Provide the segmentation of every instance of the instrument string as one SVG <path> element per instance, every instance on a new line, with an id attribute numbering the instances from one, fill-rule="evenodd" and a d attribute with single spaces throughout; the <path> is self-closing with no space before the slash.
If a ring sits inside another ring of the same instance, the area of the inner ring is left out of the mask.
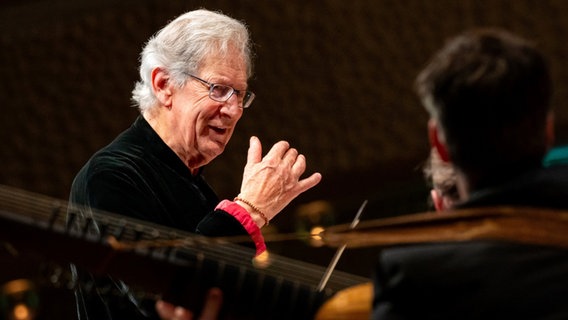
<path id="1" fill-rule="evenodd" d="M 81 209 L 64 201 L 10 187 L 0 185 L 0 209 L 3 214 L 25 223 L 34 224 L 62 232 L 70 232 L 68 224 L 70 215 L 78 215 L 74 224 L 85 223 L 86 219 L 91 219 L 98 225 L 106 225 L 107 235 L 103 238 L 110 247 L 116 250 L 155 250 L 175 248 L 196 255 L 203 253 L 209 259 L 221 261 L 240 267 L 252 268 L 252 264 L 248 263 L 243 256 L 253 256 L 255 250 L 235 244 L 251 240 L 247 237 L 228 237 L 210 238 L 172 229 L 158 225 L 88 208 Z M 323 267 L 281 256 L 271 254 L 268 268 L 262 270 L 254 269 L 276 277 L 281 277 L 285 275 L 287 279 L 292 279 L 315 287 L 321 276 L 325 271 Z M 334 276 L 334 289 L 339 289 L 369 280 L 363 277 L 340 272 Z M 266 242 L 308 239 L 316 235 L 308 234 L 303 235 L 293 234 L 266 234 L 265 238 Z M 119 238 L 113 236 L 112 230 L 124 230 L 124 234 Z M 84 232 L 88 227 L 76 225 L 77 232 Z"/>
<path id="2" fill-rule="evenodd" d="M 317 288 L 319 292 L 323 291 L 340 258 L 347 246 L 346 244 L 342 244 L 337 250 L 332 260 L 320 282 Z M 354 229 L 360 221 L 360 217 L 362 213 L 368 202 L 368 200 L 365 200 L 360 207 L 353 220 L 350 226 L 350 230 Z"/>

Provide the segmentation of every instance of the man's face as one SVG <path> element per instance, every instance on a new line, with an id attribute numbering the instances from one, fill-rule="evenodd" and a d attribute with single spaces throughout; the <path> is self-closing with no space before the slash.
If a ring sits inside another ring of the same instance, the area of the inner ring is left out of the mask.
<path id="1" fill-rule="evenodd" d="M 183 88 L 175 90 L 172 96 L 172 107 L 173 115 L 170 119 L 170 128 L 175 131 L 175 149 L 190 168 L 197 168 L 208 163 L 224 151 L 225 146 L 229 142 L 236 125 L 242 115 L 243 110 L 239 104 L 238 98 L 235 93 L 225 102 L 215 101 L 209 97 L 209 86 L 195 79 L 189 77 Z M 239 90 L 247 89 L 247 82 L 246 65 L 243 59 L 237 54 L 230 54 L 224 58 L 217 56 L 207 58 L 201 69 L 196 76 L 211 83 L 227 85 Z"/>

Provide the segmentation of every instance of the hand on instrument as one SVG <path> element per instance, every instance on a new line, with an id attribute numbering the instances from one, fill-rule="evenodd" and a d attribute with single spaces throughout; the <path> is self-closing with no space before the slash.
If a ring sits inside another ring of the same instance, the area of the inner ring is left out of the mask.
<path id="1" fill-rule="evenodd" d="M 240 192 L 238 197 L 249 202 L 236 201 L 248 210 L 256 224 L 260 227 L 266 225 L 264 220 L 251 204 L 261 211 L 269 221 L 275 216 L 298 195 L 318 184 L 323 176 L 317 172 L 306 178 L 300 179 L 306 168 L 306 158 L 295 149 L 291 148 L 288 142 L 282 141 L 275 144 L 266 155 L 262 158 L 262 147 L 260 141 L 257 137 L 251 137 L 248 152 L 247 163 L 244 169 L 243 179 Z"/>
<path id="2" fill-rule="evenodd" d="M 171 304 L 160 299 L 156 304 L 156 311 L 162 320 L 193 320 L 194 316 L 192 312 L 182 307 Z M 211 288 L 208 292 L 199 320 L 214 320 L 218 318 L 222 303 L 222 293 L 220 289 L 216 288 Z"/>

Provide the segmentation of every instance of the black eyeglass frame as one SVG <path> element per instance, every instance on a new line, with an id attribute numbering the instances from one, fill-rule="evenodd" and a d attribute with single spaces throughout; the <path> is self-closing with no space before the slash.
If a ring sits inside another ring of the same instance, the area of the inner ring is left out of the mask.
<path id="1" fill-rule="evenodd" d="M 192 74 L 188 73 L 183 73 L 190 77 L 201 82 L 203 84 L 209 87 L 209 98 L 215 101 L 221 102 L 225 102 L 229 100 L 233 95 L 233 94 L 237 94 L 237 98 L 242 93 L 244 93 L 242 100 L 242 104 L 238 106 L 244 109 L 249 108 L 255 98 L 255 94 L 253 92 L 246 90 L 240 90 L 236 89 L 231 86 L 223 84 L 213 83 L 207 81 Z M 232 91 L 226 95 L 226 98 L 219 98 L 213 97 L 213 92 L 216 87 L 228 88 Z"/>

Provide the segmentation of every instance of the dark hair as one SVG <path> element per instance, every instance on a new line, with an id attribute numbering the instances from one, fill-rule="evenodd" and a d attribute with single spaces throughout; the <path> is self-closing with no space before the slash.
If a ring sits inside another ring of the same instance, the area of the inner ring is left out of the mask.
<path id="1" fill-rule="evenodd" d="M 459 168 L 466 174 L 501 175 L 512 174 L 540 163 L 546 151 L 546 119 L 550 111 L 551 82 L 546 60 L 533 44 L 508 32 L 497 29 L 478 29 L 467 32 L 452 39 L 437 53 L 418 76 L 416 82 L 416 91 L 433 119 L 437 121 L 444 136 L 453 165 Z"/>

